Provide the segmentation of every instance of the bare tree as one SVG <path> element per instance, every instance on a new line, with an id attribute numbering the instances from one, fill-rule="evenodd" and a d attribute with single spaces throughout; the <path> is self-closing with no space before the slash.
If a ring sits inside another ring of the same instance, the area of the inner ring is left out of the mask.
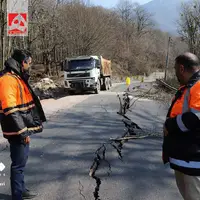
<path id="1" fill-rule="evenodd" d="M 28 37 L 6 37 L 5 32 L 6 19 L 5 14 L 5 4 L 6 0 L 0 0 L 1 11 L 0 16 L 1 29 L 0 33 L 1 39 L 0 51 L 3 65 L 3 60 L 8 57 L 14 48 L 28 48 L 33 54 L 35 63 L 44 67 L 43 74 L 50 76 L 59 75 L 58 70 L 58 65 L 67 57 L 82 55 L 88 55 L 93 54 L 102 55 L 110 59 L 120 67 L 122 72 L 125 71 L 128 73 L 147 73 L 155 68 L 160 68 L 164 67 L 165 59 L 165 43 L 167 35 L 160 31 L 151 29 L 153 26 L 152 15 L 144 10 L 138 4 L 133 3 L 129 0 L 121 0 L 116 6 L 115 10 L 106 9 L 102 7 L 93 6 L 86 0 L 29 0 L 29 32 Z"/>
<path id="2" fill-rule="evenodd" d="M 6 17 L 6 7 L 7 1 L 5 0 L 0 0 L 0 33 L 1 41 L 0 39 L 1 43 L 0 41 L 1 47 L 1 68 L 3 67 L 5 58 L 5 36 L 6 38 L 5 33 Z"/>
<path id="3" fill-rule="evenodd" d="M 178 22 L 178 31 L 183 40 L 188 44 L 189 48 L 190 51 L 196 54 L 200 54 L 200 49 L 199 51 L 200 43 L 200 37 L 199 39 L 200 33 L 200 2 L 195 0 L 193 0 L 193 2 L 183 4 L 182 7 L 180 14 L 180 18 Z"/>
<path id="4" fill-rule="evenodd" d="M 138 6 L 134 9 L 135 13 L 135 21 L 137 33 L 137 35 L 139 38 L 146 34 L 154 27 L 154 23 L 152 19 L 153 15 L 152 14 L 147 12 L 148 11 L 144 11 L 146 10 L 140 6 Z"/>

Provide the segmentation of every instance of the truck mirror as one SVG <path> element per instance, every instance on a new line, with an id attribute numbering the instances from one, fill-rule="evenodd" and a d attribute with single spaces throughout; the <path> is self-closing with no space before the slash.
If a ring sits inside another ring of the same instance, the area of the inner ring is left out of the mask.
<path id="1" fill-rule="evenodd" d="M 96 66 L 97 68 L 101 68 L 100 61 L 98 60 L 96 60 Z"/>
<path id="2" fill-rule="evenodd" d="M 61 62 L 60 65 L 61 71 L 64 71 L 64 62 Z"/>

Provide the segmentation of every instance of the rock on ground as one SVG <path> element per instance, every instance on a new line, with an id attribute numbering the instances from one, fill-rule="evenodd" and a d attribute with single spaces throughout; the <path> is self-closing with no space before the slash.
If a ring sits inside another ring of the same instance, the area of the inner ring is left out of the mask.
<path id="1" fill-rule="evenodd" d="M 51 98 L 58 97 L 61 95 L 62 95 L 62 97 L 65 92 L 63 87 L 58 85 L 59 84 L 55 84 L 55 83 L 52 79 L 48 78 L 44 78 L 42 79 L 38 82 L 32 86 L 34 91 L 35 91 L 36 95 L 41 99 L 47 99 Z"/>

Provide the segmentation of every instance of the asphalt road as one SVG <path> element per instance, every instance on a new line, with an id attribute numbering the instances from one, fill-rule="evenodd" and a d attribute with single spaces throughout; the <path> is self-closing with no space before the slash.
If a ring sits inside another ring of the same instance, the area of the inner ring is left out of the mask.
<path id="1" fill-rule="evenodd" d="M 121 121 L 121 117 L 116 114 L 118 110 L 119 104 L 115 93 L 124 90 L 124 85 L 118 85 L 110 92 L 102 92 L 98 95 L 88 95 L 88 98 L 81 103 L 72 108 L 53 114 L 45 126 L 45 131 L 32 137 L 29 160 L 26 169 L 25 178 L 28 188 L 35 190 L 40 194 L 37 200 L 81 200 L 85 198 L 87 200 L 94 200 L 93 193 L 96 185 L 94 180 L 89 175 L 89 170 L 95 156 L 95 152 L 97 148 L 111 137 L 122 136 L 124 127 Z M 106 163 L 100 168 L 96 175 L 101 178 L 101 184 L 99 194 L 101 200 L 177 200 L 181 199 L 176 187 L 173 172 L 168 166 L 163 166 L 161 156 L 162 139 L 158 136 L 145 139 L 130 141 L 124 145 L 122 152 L 123 158 L 123 162 L 119 159 L 116 150 L 108 145 L 106 156 L 111 165 L 111 172 L 110 176 L 107 175 L 108 169 Z M 162 124 L 166 114 L 165 108 L 158 103 L 148 100 L 139 100 L 133 108 L 133 112 L 129 114 L 133 120 L 143 127 L 150 130 L 154 129 L 157 133 L 162 130 Z M 9 181 L 9 170 L 10 166 L 9 149 L 0 152 L 0 162 L 3 162 L 6 167 L 4 171 L 0 173 L 0 182 L 5 182 L 5 185 L 0 186 L 0 199 L 9 199 L 10 190 Z"/>

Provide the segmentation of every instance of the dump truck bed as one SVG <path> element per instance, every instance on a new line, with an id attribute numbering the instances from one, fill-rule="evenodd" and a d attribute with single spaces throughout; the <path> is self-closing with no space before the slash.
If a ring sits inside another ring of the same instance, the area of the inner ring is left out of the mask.
<path id="1" fill-rule="evenodd" d="M 101 56 L 101 75 L 104 76 L 111 76 L 112 72 L 111 67 L 111 61 L 103 58 Z"/>

